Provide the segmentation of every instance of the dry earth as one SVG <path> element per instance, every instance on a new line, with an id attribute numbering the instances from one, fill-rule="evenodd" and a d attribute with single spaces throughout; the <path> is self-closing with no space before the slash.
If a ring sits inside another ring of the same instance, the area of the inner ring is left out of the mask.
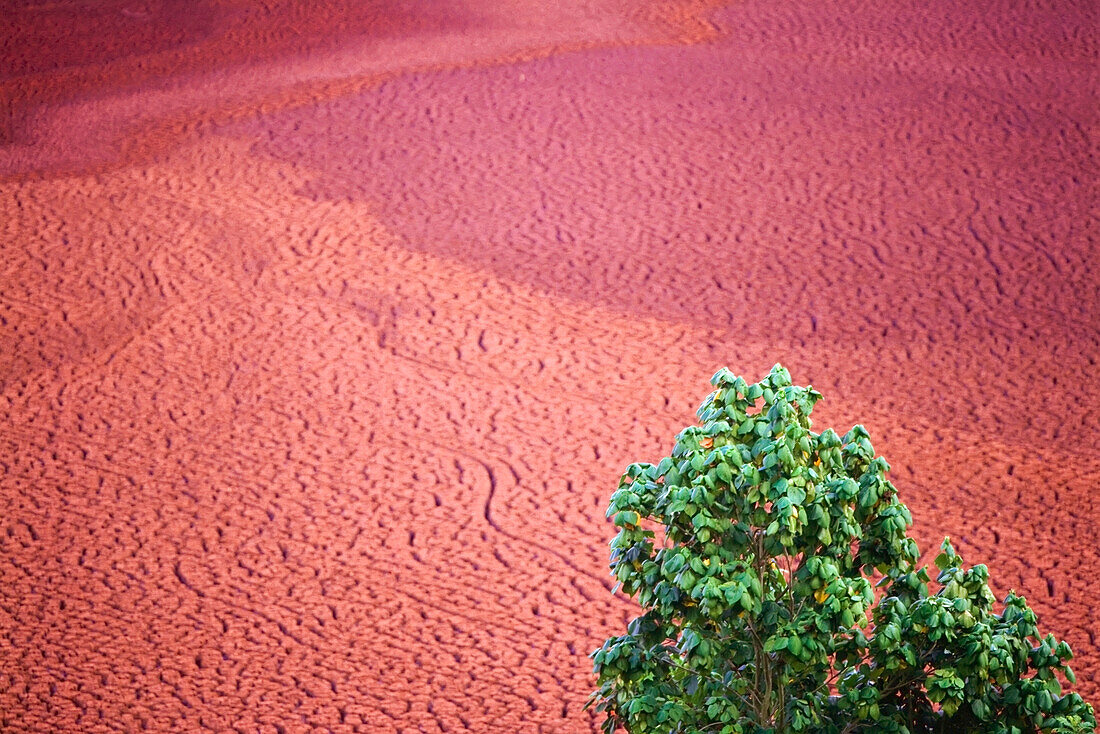
<path id="1" fill-rule="evenodd" d="M 990 564 L 998 594 L 1022 590 L 1048 628 L 1074 645 L 1081 692 L 1095 703 L 1100 692 L 1099 538 L 1100 270 L 1097 261 L 1097 6 L 1085 2 L 745 0 L 720 7 L 601 0 L 480 2 L 82 0 L 47 3 L 0 0 L 0 128 L 0 731 L 589 732 L 597 721 L 580 707 L 593 684 L 586 654 L 623 625 L 632 607 L 608 593 L 605 502 L 626 463 L 663 456 L 721 364 L 754 379 L 779 360 L 825 394 L 817 427 L 867 424 L 928 550 L 950 533 L 968 560 Z"/>

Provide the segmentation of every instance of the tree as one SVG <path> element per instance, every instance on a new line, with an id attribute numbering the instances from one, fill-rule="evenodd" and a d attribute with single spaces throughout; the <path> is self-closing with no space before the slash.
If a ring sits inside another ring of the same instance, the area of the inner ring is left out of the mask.
<path id="1" fill-rule="evenodd" d="M 629 623 L 626 634 L 610 638 L 592 655 L 599 685 L 588 704 L 606 712 L 605 731 L 749 734 L 800 732 L 839 734 L 850 732 L 1025 734 L 1031 732 L 1094 732 L 1093 708 L 1075 693 L 1063 694 L 1059 675 L 1074 683 L 1068 644 L 1038 634 L 1035 615 L 1022 597 L 1010 593 L 997 613 L 984 564 L 967 568 L 946 538 L 936 562 L 936 583 L 919 563 L 918 545 L 906 534 L 912 517 L 885 476 L 889 464 L 875 455 L 865 428 L 856 425 L 842 438 L 833 431 L 811 432 L 810 413 L 821 395 L 811 387 L 793 386 L 788 371 L 777 364 L 763 380 L 752 385 L 723 368 L 711 379 L 715 389 L 697 412 L 704 425 L 688 427 L 677 436 L 671 455 L 654 464 L 630 464 L 612 496 L 608 515 L 620 529 L 611 544 L 611 568 L 623 591 L 639 602 L 644 612 Z"/>

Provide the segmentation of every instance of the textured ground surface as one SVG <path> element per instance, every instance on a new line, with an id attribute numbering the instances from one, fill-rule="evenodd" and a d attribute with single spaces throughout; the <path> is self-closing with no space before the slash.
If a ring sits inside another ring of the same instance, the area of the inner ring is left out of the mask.
<path id="1" fill-rule="evenodd" d="M 866 423 L 914 516 L 925 549 L 951 533 L 966 558 L 990 564 L 999 596 L 1012 586 L 1026 594 L 1046 627 L 1075 646 L 1081 693 L 1095 702 L 1100 689 L 1098 642 L 1100 347 L 1096 129 L 1098 18 L 1085 2 L 747 0 L 711 10 L 696 5 L 658 13 L 633 2 L 491 3 L 111 0 L 41 4 L 0 0 L 10 31 L 0 35 L 0 710 L 0 731 L 136 731 L 590 732 L 596 721 L 580 708 L 592 684 L 587 653 L 621 626 L 631 607 L 607 593 L 605 500 L 626 463 L 662 456 L 722 365 L 756 379 L 777 360 L 825 393 L 817 427 Z"/>

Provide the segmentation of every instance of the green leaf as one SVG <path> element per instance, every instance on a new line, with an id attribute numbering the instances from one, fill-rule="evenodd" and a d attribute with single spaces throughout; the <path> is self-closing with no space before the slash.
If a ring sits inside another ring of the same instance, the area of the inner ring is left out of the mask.
<path id="1" fill-rule="evenodd" d="M 740 598 L 740 604 L 743 610 L 750 613 L 754 607 L 754 597 L 747 591 L 745 591 Z"/>
<path id="2" fill-rule="evenodd" d="M 631 511 L 624 511 L 617 514 L 614 519 L 614 524 L 621 527 L 631 525 L 637 525 L 639 521 L 639 517 L 638 513 Z"/>

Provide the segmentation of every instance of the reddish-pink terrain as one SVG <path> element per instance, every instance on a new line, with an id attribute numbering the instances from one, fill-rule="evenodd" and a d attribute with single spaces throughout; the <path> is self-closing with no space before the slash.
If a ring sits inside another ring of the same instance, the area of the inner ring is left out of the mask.
<path id="1" fill-rule="evenodd" d="M 755 380 L 777 361 L 824 393 L 816 427 L 866 424 L 916 522 L 913 531 L 926 551 L 949 533 L 968 562 L 989 564 L 997 593 L 1024 592 L 1047 629 L 1074 646 L 1080 693 L 1095 704 L 1100 693 L 1100 508 L 1100 265 L 1097 260 L 1098 9 L 1091 2 L 751 0 L 662 6 L 631 0 L 388 1 L 184 0 L 0 1 L 0 731 L 593 732 L 599 720 L 581 707 L 594 684 L 587 654 L 622 626 L 635 608 L 609 592 L 605 504 L 625 464 L 664 456 L 722 365 Z"/>

